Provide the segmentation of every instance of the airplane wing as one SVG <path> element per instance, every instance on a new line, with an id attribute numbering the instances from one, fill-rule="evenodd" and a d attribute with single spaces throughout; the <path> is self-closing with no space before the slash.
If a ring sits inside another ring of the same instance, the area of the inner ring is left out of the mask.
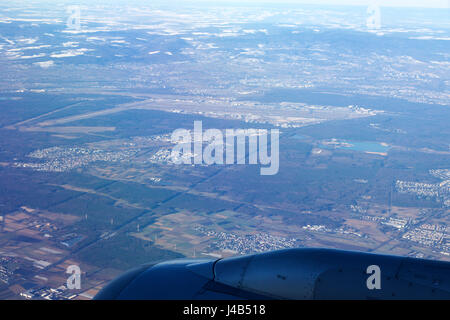
<path id="1" fill-rule="evenodd" d="M 120 276 L 105 287 L 96 295 L 95 299 L 102 300 L 152 300 L 156 299 L 169 300 L 222 300 L 248 299 L 252 300 L 267 299 L 426 299 L 450 299 L 450 263 L 405 257 L 328 249 L 301 248 L 283 250 L 258 254 L 221 259 L 183 259 L 142 266 Z"/>

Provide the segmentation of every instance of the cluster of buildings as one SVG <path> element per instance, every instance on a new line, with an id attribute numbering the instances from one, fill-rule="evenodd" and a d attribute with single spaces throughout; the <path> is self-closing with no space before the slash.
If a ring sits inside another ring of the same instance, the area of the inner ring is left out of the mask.
<path id="1" fill-rule="evenodd" d="M 308 225 L 310 224 L 303 226 L 302 229 L 315 232 L 332 233 L 338 234 L 353 235 L 358 237 L 362 237 L 362 235 L 351 228 L 347 227 L 346 228 L 342 227 L 333 229 L 327 227 L 323 225 Z"/>
<path id="2" fill-rule="evenodd" d="M 139 136 L 133 137 L 129 140 L 132 140 L 128 143 L 133 146 L 144 147 L 149 145 L 153 145 L 156 142 L 161 142 L 170 143 L 171 141 L 171 135 L 169 134 L 158 134 L 160 135 L 144 136 Z"/>
<path id="3" fill-rule="evenodd" d="M 406 193 L 415 194 L 419 197 L 426 197 L 435 198 L 439 196 L 439 185 L 435 184 L 421 183 L 417 182 L 405 181 L 396 180 L 396 188 L 397 192 L 402 193 Z"/>
<path id="4" fill-rule="evenodd" d="M 276 250 L 297 247 L 297 240 L 292 238 L 290 239 L 283 237 L 273 236 L 269 234 L 257 233 L 259 234 L 240 235 L 223 232 L 217 232 L 212 230 L 208 230 L 201 226 L 197 226 L 196 230 L 208 236 L 211 236 L 217 239 L 210 247 L 214 250 L 231 251 L 240 254 L 246 254 Z"/>
<path id="5" fill-rule="evenodd" d="M 401 134 L 405 134 L 408 133 L 404 130 L 397 128 L 393 129 L 385 128 L 381 127 L 381 125 L 376 123 L 370 123 L 369 125 L 371 128 L 385 132 L 392 133 Z"/>
<path id="6" fill-rule="evenodd" d="M 191 161 L 195 154 L 187 152 L 180 154 L 176 154 L 175 157 L 172 157 L 172 151 L 169 149 L 164 149 L 164 148 L 159 150 L 154 154 L 150 157 L 149 162 L 153 163 L 162 164 L 172 164 L 176 161 L 185 162 Z"/>
<path id="7" fill-rule="evenodd" d="M 433 198 L 441 202 L 445 207 L 450 207 L 450 169 L 435 169 L 429 171 L 431 175 L 442 180 L 440 183 L 423 183 L 406 181 L 402 181 L 398 180 L 396 183 L 396 190 L 400 193 L 406 193 L 415 194 L 419 197 L 426 198 Z"/>
<path id="8" fill-rule="evenodd" d="M 78 296 L 72 292 L 67 290 L 68 289 L 64 286 L 57 287 L 59 288 L 42 287 L 34 289 L 30 289 L 24 292 L 20 292 L 20 296 L 26 299 L 35 299 L 58 300 L 70 300 Z"/>
<path id="9" fill-rule="evenodd" d="M 350 208 L 353 212 L 361 214 L 365 214 L 367 211 L 366 209 L 358 205 L 350 205 Z"/>
<path id="10" fill-rule="evenodd" d="M 374 110 L 367 108 L 362 107 L 355 105 L 349 105 L 348 108 L 357 114 L 369 116 L 373 116 L 384 112 L 383 110 Z"/>
<path id="11" fill-rule="evenodd" d="M 379 223 L 383 225 L 387 226 L 400 230 L 402 230 L 407 227 L 410 223 L 415 223 L 409 219 L 404 218 L 400 217 L 389 217 L 377 216 L 363 215 L 365 216 L 361 216 L 361 220 L 378 222 Z"/>
<path id="12" fill-rule="evenodd" d="M 438 250 L 445 255 L 450 255 L 450 228 L 444 225 L 428 224 L 424 223 L 419 226 L 418 220 L 410 219 L 402 217 L 385 217 L 364 215 L 360 217 L 363 220 L 376 222 L 382 225 L 389 226 L 398 230 L 402 240 L 408 241 Z"/>
<path id="13" fill-rule="evenodd" d="M 443 180 L 450 180 L 450 169 L 432 169 L 434 170 L 430 170 L 430 174 L 434 176 Z"/>
<path id="14" fill-rule="evenodd" d="M 171 137 L 168 133 L 150 136 L 138 136 L 128 139 L 122 140 L 108 141 L 108 145 L 99 144 L 96 148 L 91 146 L 85 147 L 77 146 L 64 148 L 62 147 L 53 147 L 34 151 L 26 156 L 38 160 L 34 162 L 15 162 L 14 167 L 29 168 L 37 171 L 54 172 L 65 172 L 77 168 L 84 167 L 95 162 L 116 162 L 131 161 L 144 148 L 152 147 L 158 143 L 166 144 L 171 142 Z M 162 149 L 151 157 L 149 162 L 154 163 L 165 163 L 171 161 L 170 149 Z M 161 179 L 155 178 L 153 182 L 159 182 Z"/>
<path id="15" fill-rule="evenodd" d="M 450 227 L 435 225 L 424 224 L 419 227 L 413 229 L 403 234 L 402 238 L 425 246 L 436 248 L 441 248 L 445 252 L 450 252 Z"/>
<path id="16" fill-rule="evenodd" d="M 106 142 L 99 142 L 94 145 L 65 147 L 54 147 L 36 150 L 26 156 L 35 160 L 35 161 L 14 162 L 14 167 L 27 168 L 38 171 L 51 172 L 66 172 L 70 170 L 87 166 L 92 163 L 99 162 L 107 162 L 111 163 L 118 162 L 137 161 L 137 156 L 143 149 L 153 147 L 159 144 L 165 145 L 171 143 L 171 134 L 161 134 L 149 136 L 138 136 L 127 139 L 109 140 Z M 158 163 L 164 163 L 171 162 L 170 152 L 167 148 L 161 150 L 155 154 L 148 160 L 147 159 L 143 162 Z M 162 180 L 159 178 L 150 178 L 152 182 L 157 183 Z"/>
<path id="17" fill-rule="evenodd" d="M 129 160 L 133 156 L 141 150 L 135 148 L 113 151 L 109 151 L 93 148 L 75 147 L 65 148 L 57 147 L 47 148 L 48 149 L 37 150 L 28 155 L 28 157 L 44 160 L 43 162 L 17 162 L 13 164 L 17 167 L 30 168 L 37 171 L 58 172 L 64 172 L 76 168 L 85 166 L 93 162 L 101 161 L 108 162 L 116 162 Z"/>
<path id="18" fill-rule="evenodd" d="M 382 225 L 383 224 L 400 230 L 406 227 L 409 222 L 409 220 L 405 218 L 397 217 L 391 217 L 383 219 L 381 221 Z"/>

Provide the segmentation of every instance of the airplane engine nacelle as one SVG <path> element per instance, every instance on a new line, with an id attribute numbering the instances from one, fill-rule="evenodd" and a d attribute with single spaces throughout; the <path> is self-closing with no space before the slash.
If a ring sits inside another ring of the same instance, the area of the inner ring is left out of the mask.
<path id="1" fill-rule="evenodd" d="M 308 299 L 450 299 L 450 263 L 446 262 L 328 249 L 291 249 L 223 259 L 209 260 L 182 259 L 151 265 L 143 266 L 126 273 L 113 281 L 96 295 L 95 299 L 174 299 L 185 300 L 198 299 L 202 300 L 213 299 Z"/>

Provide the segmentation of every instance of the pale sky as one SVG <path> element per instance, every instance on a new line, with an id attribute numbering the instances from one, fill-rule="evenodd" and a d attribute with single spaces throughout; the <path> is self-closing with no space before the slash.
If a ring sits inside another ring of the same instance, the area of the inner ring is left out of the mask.
<path id="1" fill-rule="evenodd" d="M 286 3 L 293 4 L 297 3 L 302 4 L 323 4 L 346 5 L 360 5 L 367 6 L 373 3 L 377 3 L 381 6 L 392 7 L 413 7 L 436 8 L 445 8 L 450 9 L 450 0 L 277 0 L 246 0 L 238 1 L 234 0 L 228 1 L 221 0 L 220 2 L 229 2 L 252 3 Z M 210 2 L 216 2 L 211 0 Z M 199 0 L 204 1 L 206 0 Z"/>
<path id="2" fill-rule="evenodd" d="M 317 0 L 313 1 L 301 0 L 293 1 L 295 0 L 289 0 L 289 1 L 301 3 L 302 2 L 306 3 L 327 4 L 333 4 L 356 5 L 368 5 L 373 3 L 377 3 L 381 6 L 404 7 L 425 7 L 446 8 L 450 8 L 450 0 L 333 0 Z"/>

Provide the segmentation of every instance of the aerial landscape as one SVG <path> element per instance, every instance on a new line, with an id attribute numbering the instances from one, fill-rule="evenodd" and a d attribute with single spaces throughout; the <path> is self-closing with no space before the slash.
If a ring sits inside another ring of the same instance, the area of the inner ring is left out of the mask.
<path id="1" fill-rule="evenodd" d="M 127 1 L 125 5 L 99 1 L 12 1 L 0 3 L 0 246 L 0 299 L 62 299 L 89 300 L 114 277 L 140 264 L 185 257 L 227 257 L 287 248 L 324 247 L 450 261 L 450 9 L 381 7 L 381 25 L 369 25 L 367 6 L 273 5 L 210 3 L 185 3 L 175 6 L 159 2 Z M 279 158 L 276 174 L 262 175 L 250 152 L 245 152 L 243 163 L 173 163 L 173 132 L 179 128 L 191 131 L 199 120 L 204 130 L 215 129 L 219 132 L 242 129 L 246 132 L 279 132 Z M 67 288 L 68 267 L 76 265 L 81 271 L 81 288 Z"/>

